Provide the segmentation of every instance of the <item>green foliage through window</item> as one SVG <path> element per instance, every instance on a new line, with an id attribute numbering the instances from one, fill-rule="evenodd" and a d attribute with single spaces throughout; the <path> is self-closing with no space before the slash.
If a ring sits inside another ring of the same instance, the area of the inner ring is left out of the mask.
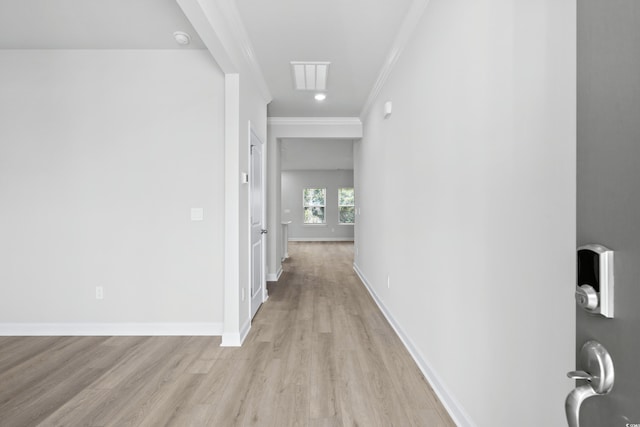
<path id="1" fill-rule="evenodd" d="M 325 224 L 326 189 L 322 188 L 305 188 L 303 192 L 304 220 L 304 224 Z"/>
<path id="2" fill-rule="evenodd" d="M 355 205 L 354 188 L 341 188 L 338 190 L 339 210 L 339 224 L 354 224 L 355 220 Z"/>

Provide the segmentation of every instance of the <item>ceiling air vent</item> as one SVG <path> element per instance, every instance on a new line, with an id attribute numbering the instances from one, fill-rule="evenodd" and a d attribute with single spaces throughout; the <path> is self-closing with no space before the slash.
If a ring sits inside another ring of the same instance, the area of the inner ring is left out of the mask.
<path id="1" fill-rule="evenodd" d="M 330 62 L 313 62 L 291 61 L 295 87 L 297 90 L 322 91 L 326 90 L 326 85 L 328 69 Z"/>

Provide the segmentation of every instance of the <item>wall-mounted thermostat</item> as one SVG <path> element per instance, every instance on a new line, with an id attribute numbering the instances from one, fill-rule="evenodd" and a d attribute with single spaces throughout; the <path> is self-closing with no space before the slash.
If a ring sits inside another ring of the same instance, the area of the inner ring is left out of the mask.
<path id="1" fill-rule="evenodd" d="M 577 284 L 575 296 L 577 304 L 588 312 L 601 315 L 608 318 L 614 318 L 614 252 L 606 247 L 596 244 L 589 244 L 578 248 L 577 259 L 578 266 L 577 271 Z"/>

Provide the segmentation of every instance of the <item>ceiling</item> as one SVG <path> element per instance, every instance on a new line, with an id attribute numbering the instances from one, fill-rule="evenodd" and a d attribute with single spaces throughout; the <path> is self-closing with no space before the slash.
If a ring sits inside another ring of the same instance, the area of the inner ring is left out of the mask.
<path id="1" fill-rule="evenodd" d="M 182 12 L 175 0 L 0 0 L 0 49 L 171 49 L 186 48 L 205 49 L 204 45 L 191 25 Z M 187 32 L 192 38 L 190 46 L 179 46 L 175 41 L 172 34 L 176 31 Z"/>
<path id="2" fill-rule="evenodd" d="M 236 0 L 236 4 L 273 98 L 268 110 L 270 117 L 321 117 L 358 116 L 379 74 L 394 39 L 411 4 L 411 0 L 271 0 Z M 321 102 L 314 101 L 314 92 L 295 91 L 290 66 L 290 61 L 331 61 L 328 77 L 327 99 Z"/>
<path id="3" fill-rule="evenodd" d="M 268 108 L 268 115 L 272 117 L 358 117 L 390 51 L 392 44 L 411 5 L 412 0 L 224 0 L 236 6 L 273 99 Z M 205 49 L 204 45 L 175 0 L 0 0 L 0 49 Z M 314 101 L 315 92 L 294 90 L 290 61 L 330 61 L 325 101 Z M 173 37 L 174 31 L 184 31 L 191 35 L 192 43 L 185 47 L 177 45 Z"/>
<path id="4" fill-rule="evenodd" d="M 335 139 L 283 139 L 281 143 L 281 170 L 353 170 L 353 144 L 352 140 Z"/>

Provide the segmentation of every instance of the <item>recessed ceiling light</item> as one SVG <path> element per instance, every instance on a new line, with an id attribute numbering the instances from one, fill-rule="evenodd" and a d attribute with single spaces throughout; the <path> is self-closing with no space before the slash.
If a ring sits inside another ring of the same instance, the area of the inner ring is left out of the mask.
<path id="1" fill-rule="evenodd" d="M 326 99 L 326 94 L 322 93 L 318 93 L 315 95 L 315 99 L 318 101 L 322 101 Z"/>
<path id="2" fill-rule="evenodd" d="M 295 88 L 298 90 L 326 90 L 327 86 L 327 80 L 328 68 L 331 62 L 314 62 L 292 61 L 291 63 Z"/>
<path id="3" fill-rule="evenodd" d="M 173 35 L 176 41 L 179 45 L 188 45 L 190 42 L 191 38 L 189 34 L 184 32 L 178 31 L 177 31 L 173 33 Z"/>

